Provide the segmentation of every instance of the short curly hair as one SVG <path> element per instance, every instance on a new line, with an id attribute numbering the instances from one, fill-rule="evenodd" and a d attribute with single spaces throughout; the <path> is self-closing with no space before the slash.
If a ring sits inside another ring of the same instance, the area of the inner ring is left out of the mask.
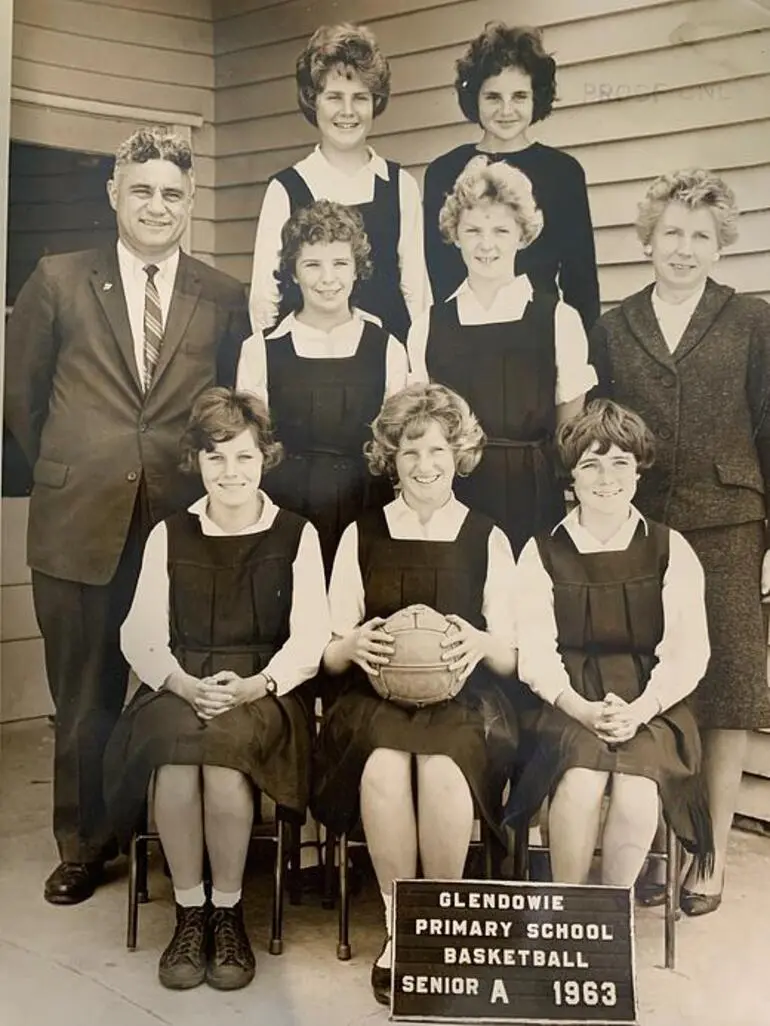
<path id="1" fill-rule="evenodd" d="M 193 161 L 192 152 L 189 142 L 180 135 L 160 126 L 153 126 L 139 129 L 119 145 L 115 154 L 114 172 L 118 172 L 121 167 L 131 163 L 144 163 L 155 159 L 167 160 L 174 164 L 182 171 L 191 176 L 193 172 Z"/>
<path id="2" fill-rule="evenodd" d="M 535 201 L 530 180 L 524 173 L 503 161 L 492 162 L 482 154 L 471 159 L 457 179 L 452 191 L 445 200 L 439 214 L 439 226 L 444 240 L 449 243 L 457 242 L 457 230 L 462 212 L 486 203 L 500 203 L 511 208 L 521 233 L 521 248 L 525 248 L 538 237 L 543 227 L 543 216 Z"/>
<path id="3" fill-rule="evenodd" d="M 257 446 L 263 455 L 263 473 L 279 464 L 283 455 L 283 445 L 274 439 L 270 418 L 265 402 L 253 393 L 222 387 L 212 387 L 203 392 L 193 404 L 181 444 L 180 470 L 190 474 L 199 473 L 199 453 L 203 451 L 212 452 L 217 444 L 231 440 L 247 429 L 251 431 Z"/>
<path id="4" fill-rule="evenodd" d="M 738 237 L 737 223 L 740 213 L 733 191 L 719 176 L 702 167 L 677 170 L 661 175 L 652 182 L 639 205 L 635 227 L 643 246 L 649 246 L 657 223 L 669 203 L 677 202 L 691 209 L 706 207 L 711 211 L 715 221 L 719 248 L 732 244 Z"/>
<path id="5" fill-rule="evenodd" d="M 376 117 L 386 109 L 389 100 L 391 75 L 388 61 L 380 49 L 372 32 L 366 27 L 345 22 L 340 24 L 320 26 L 313 34 L 296 60 L 296 78 L 298 105 L 303 115 L 313 126 L 317 126 L 316 102 L 318 94 L 323 91 L 330 70 L 341 69 L 349 79 L 355 73 L 373 95 L 373 116 Z"/>
<path id="6" fill-rule="evenodd" d="M 397 483 L 396 457 L 402 438 L 420 438 L 433 422 L 437 422 L 454 454 L 457 475 L 468 476 L 480 461 L 486 437 L 481 426 L 464 398 L 444 385 L 432 383 L 411 385 L 387 398 L 371 426 L 374 439 L 365 445 L 365 456 L 371 473 L 388 477 Z"/>
<path id="7" fill-rule="evenodd" d="M 597 399 L 588 403 L 584 410 L 560 426 L 556 433 L 556 443 L 562 467 L 568 475 L 574 470 L 583 454 L 593 446 L 598 445 L 597 453 L 606 454 L 612 446 L 635 456 L 639 469 L 647 469 L 653 464 L 655 455 L 655 439 L 643 419 L 635 412 L 608 399 Z"/>
<path id="8" fill-rule="evenodd" d="M 509 68 L 519 68 L 531 78 L 533 95 L 533 124 L 548 117 L 551 112 L 556 95 L 556 61 L 544 49 L 540 30 L 532 27 L 511 27 L 501 22 L 488 22 L 480 35 L 471 41 L 462 57 L 456 63 L 455 87 L 460 107 L 466 119 L 474 123 L 479 124 L 479 97 L 484 81 Z"/>
<path id="9" fill-rule="evenodd" d="M 286 309 L 299 310 L 302 305 L 301 292 L 294 278 L 297 260 L 303 245 L 308 244 L 342 242 L 350 243 L 355 265 L 356 282 L 370 278 L 372 271 L 371 248 L 362 217 L 358 210 L 329 200 L 321 199 L 306 207 L 298 207 L 284 225 L 281 232 L 282 243 L 278 268 L 274 274 Z"/>

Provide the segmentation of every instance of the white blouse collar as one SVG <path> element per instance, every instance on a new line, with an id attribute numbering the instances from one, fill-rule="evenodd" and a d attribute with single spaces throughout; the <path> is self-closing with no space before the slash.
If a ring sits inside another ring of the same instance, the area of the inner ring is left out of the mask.
<path id="1" fill-rule="evenodd" d="M 262 509 L 259 519 L 254 523 L 233 534 L 222 529 L 208 516 L 208 496 L 204 495 L 192 503 L 188 508 L 188 512 L 197 516 L 200 520 L 203 534 L 209 536 L 227 536 L 246 535 L 258 533 L 268 530 L 272 525 L 280 509 L 261 488 L 259 493 L 262 499 Z"/>

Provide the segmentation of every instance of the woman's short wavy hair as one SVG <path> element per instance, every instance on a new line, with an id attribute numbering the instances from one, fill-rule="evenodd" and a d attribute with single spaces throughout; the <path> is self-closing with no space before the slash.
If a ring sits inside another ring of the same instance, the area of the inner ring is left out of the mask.
<path id="1" fill-rule="evenodd" d="M 247 429 L 251 431 L 256 444 L 263 456 L 263 473 L 280 463 L 283 455 L 283 445 L 274 439 L 269 413 L 263 400 L 253 393 L 222 387 L 212 387 L 203 392 L 194 402 L 181 443 L 180 468 L 186 473 L 194 474 L 199 472 L 199 453 L 203 451 L 212 452 L 217 444 L 231 440 Z"/>
<path id="2" fill-rule="evenodd" d="M 456 471 L 459 476 L 468 476 L 480 461 L 486 438 L 480 424 L 467 403 L 459 394 L 440 384 L 414 384 L 385 399 L 380 412 L 371 425 L 373 438 L 365 447 L 365 454 L 371 474 L 387 476 L 394 482 L 398 480 L 395 460 L 402 438 L 415 439 L 421 437 L 433 422 L 437 423 L 454 453 Z"/>
<path id="3" fill-rule="evenodd" d="M 531 78 L 533 95 L 533 123 L 543 120 L 551 113 L 556 93 L 556 61 L 544 49 L 540 29 L 528 27 L 511 27 L 501 22 L 488 22 L 480 35 L 471 41 L 462 57 L 456 63 L 455 87 L 460 107 L 466 119 L 479 124 L 479 97 L 484 81 L 514 66 L 525 72 Z"/>
<path id="4" fill-rule="evenodd" d="M 710 210 L 715 220 L 719 248 L 732 244 L 738 237 L 737 221 L 740 213 L 733 191 L 719 176 L 702 167 L 677 170 L 661 175 L 651 183 L 643 200 L 639 203 L 635 228 L 643 246 L 649 246 L 657 223 L 669 203 L 678 202 L 691 209 L 706 208 Z"/>
<path id="5" fill-rule="evenodd" d="M 599 454 L 606 454 L 612 446 L 635 456 L 639 469 L 647 469 L 654 463 L 655 451 L 655 439 L 643 419 L 635 412 L 608 399 L 599 399 L 590 401 L 583 411 L 560 426 L 556 434 L 556 443 L 562 466 L 567 474 L 571 474 L 584 453 L 597 444 Z"/>
<path id="6" fill-rule="evenodd" d="M 439 225 L 443 238 L 449 243 L 456 243 L 458 225 L 463 211 L 472 209 L 486 203 L 501 203 L 511 208 L 521 233 L 521 248 L 526 247 L 537 238 L 543 228 L 543 216 L 535 201 L 530 180 L 524 173 L 502 161 L 491 162 L 487 157 L 480 155 L 471 160 L 457 179 L 453 189 L 444 202 L 439 214 Z"/>
<path id="7" fill-rule="evenodd" d="M 353 73 L 358 76 L 373 95 L 373 114 L 375 118 L 386 109 L 389 100 L 391 75 L 388 61 L 380 49 L 372 32 L 367 27 L 346 23 L 320 26 L 313 34 L 296 60 L 296 78 L 298 105 L 305 118 L 313 125 L 317 126 L 316 102 L 318 94 L 323 91 L 329 72 L 339 68 L 349 79 Z"/>
<path id="8" fill-rule="evenodd" d="M 282 227 L 281 238 L 282 243 L 278 266 L 275 275 L 281 295 L 287 308 L 297 310 L 302 307 L 302 296 L 295 279 L 296 263 L 303 245 L 320 243 L 349 242 L 354 260 L 356 281 L 368 279 L 372 272 L 371 248 L 362 217 L 357 209 L 322 198 L 305 207 L 298 207 Z"/>

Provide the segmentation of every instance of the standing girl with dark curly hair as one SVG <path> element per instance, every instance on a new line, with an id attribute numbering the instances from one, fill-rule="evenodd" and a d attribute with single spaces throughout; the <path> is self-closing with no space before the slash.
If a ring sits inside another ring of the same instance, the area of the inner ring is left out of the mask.
<path id="1" fill-rule="evenodd" d="M 296 76 L 299 110 L 318 131 L 321 141 L 309 156 L 276 174 L 268 183 L 257 227 L 249 307 L 254 330 L 268 330 L 288 311 L 281 301 L 273 272 L 278 268 L 282 226 L 298 208 L 308 206 L 316 199 L 325 198 L 359 209 L 371 247 L 372 274 L 359 290 L 359 306 L 379 319 L 387 330 L 404 342 L 409 323 L 430 301 L 423 249 L 421 199 L 416 181 L 397 164 L 383 159 L 366 143 L 374 119 L 386 109 L 390 92 L 390 68 L 372 33 L 364 27 L 346 23 L 318 28 L 297 59 Z"/>
<path id="2" fill-rule="evenodd" d="M 405 348 L 365 313 L 350 305 L 372 274 L 371 249 L 362 217 L 356 209 L 326 200 L 319 200 L 297 209 L 283 227 L 278 279 L 284 304 L 291 311 L 265 339 L 260 332 L 244 343 L 238 373 L 239 387 L 258 393 L 268 402 L 277 433 L 286 448 L 287 458 L 270 477 L 271 492 L 280 504 L 310 519 L 319 530 L 327 574 L 343 528 L 369 507 L 383 504 L 393 495 L 386 482 L 376 482 L 367 472 L 362 449 L 385 396 L 406 386 L 407 362 Z"/>
<path id="3" fill-rule="evenodd" d="M 529 128 L 550 115 L 556 91 L 556 63 L 545 51 L 539 30 L 490 22 L 458 61 L 455 88 L 463 115 L 484 130 L 480 142 L 464 144 L 436 158 L 426 169 L 424 190 L 425 246 L 429 275 L 435 301 L 447 299 L 466 276 L 461 257 L 453 246 L 447 245 L 439 226 L 439 213 L 459 174 L 473 157 L 483 153 L 523 171 L 531 181 L 536 201 L 544 216 L 543 230 L 535 242 L 517 255 L 516 274 L 527 274 L 536 290 L 560 291 L 565 302 L 577 309 L 587 331 L 600 313 L 593 232 L 583 169 L 573 156 L 530 139 Z"/>

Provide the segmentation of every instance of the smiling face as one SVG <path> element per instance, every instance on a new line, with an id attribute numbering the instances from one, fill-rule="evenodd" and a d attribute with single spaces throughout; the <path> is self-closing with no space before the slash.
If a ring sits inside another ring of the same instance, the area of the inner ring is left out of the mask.
<path id="1" fill-rule="evenodd" d="M 652 260 L 659 292 L 662 298 L 685 298 L 701 289 L 718 258 L 719 248 L 716 223 L 711 211 L 705 206 L 690 208 L 674 200 L 668 204 L 656 223 L 650 244 Z"/>
<path id="2" fill-rule="evenodd" d="M 416 438 L 402 436 L 395 458 L 395 466 L 403 498 L 410 507 L 416 510 L 432 512 L 444 505 L 450 497 L 455 470 L 455 455 L 445 436 L 439 423 L 434 420 L 430 422 L 423 434 Z"/>
<path id="3" fill-rule="evenodd" d="M 231 511 L 246 508 L 249 503 L 256 504 L 261 481 L 264 458 L 251 429 L 245 428 L 241 433 L 227 441 L 215 443 L 213 451 L 201 450 L 199 454 L 199 466 L 203 484 L 208 494 L 212 517 L 216 515 L 217 510 Z"/>
<path id="4" fill-rule="evenodd" d="M 356 279 L 354 258 L 351 243 L 339 240 L 329 243 L 321 242 L 302 245 L 296 260 L 294 276 L 302 294 L 303 304 L 302 311 L 306 319 L 320 318 L 326 321 L 331 317 L 349 315 L 350 297 Z"/>
<path id="5" fill-rule="evenodd" d="M 517 67 L 508 67 L 496 75 L 489 77 L 482 83 L 478 100 L 479 122 L 485 132 L 482 142 L 482 148 L 491 152 L 513 152 L 530 144 L 526 132 L 532 122 L 533 112 L 533 95 L 531 78 L 527 72 Z"/>
<path id="6" fill-rule="evenodd" d="M 521 242 L 521 230 L 511 207 L 506 204 L 487 200 L 469 209 L 462 209 L 457 226 L 457 244 L 466 266 L 471 285 L 475 278 L 487 282 L 491 280 L 505 281 L 513 277 L 515 256 Z"/>
<path id="7" fill-rule="evenodd" d="M 142 260 L 160 261 L 170 255 L 176 250 L 188 224 L 192 206 L 193 186 L 191 177 L 169 160 L 155 159 L 142 163 L 131 162 L 119 167 L 114 178 L 106 184 L 110 203 L 116 214 L 119 237 L 129 250 Z"/>
<path id="8" fill-rule="evenodd" d="M 323 90 L 316 96 L 316 119 L 321 138 L 322 149 L 329 148 L 339 151 L 363 149 L 372 126 L 374 103 L 371 91 L 354 72 L 350 77 L 338 69 L 332 69 L 327 73 Z"/>
<path id="9" fill-rule="evenodd" d="M 613 444 L 606 453 L 598 453 L 599 443 L 594 442 L 581 456 L 572 472 L 575 495 L 581 507 L 581 514 L 622 519 L 628 515 L 629 506 L 635 494 L 639 475 L 636 457 Z"/>

